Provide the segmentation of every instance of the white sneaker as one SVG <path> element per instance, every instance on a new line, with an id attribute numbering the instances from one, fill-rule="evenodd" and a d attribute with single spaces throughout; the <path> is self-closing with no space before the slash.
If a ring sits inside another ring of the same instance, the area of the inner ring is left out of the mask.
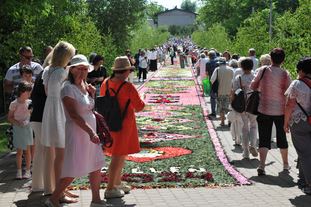
<path id="1" fill-rule="evenodd" d="M 20 179 L 18 180 L 22 179 L 22 171 L 21 170 L 17 170 L 16 179 Z"/>
<path id="2" fill-rule="evenodd" d="M 121 182 L 121 184 L 115 187 L 118 188 L 116 189 L 123 190 L 125 194 L 128 194 L 130 192 L 131 188 L 131 186 L 130 186 L 125 183 Z"/>
<path id="3" fill-rule="evenodd" d="M 25 174 L 23 175 L 23 179 L 30 179 L 31 178 L 31 174 L 30 170 L 26 170 Z"/>

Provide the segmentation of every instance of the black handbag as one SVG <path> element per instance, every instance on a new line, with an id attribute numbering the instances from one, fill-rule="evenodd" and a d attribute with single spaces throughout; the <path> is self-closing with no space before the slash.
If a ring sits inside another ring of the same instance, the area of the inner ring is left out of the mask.
<path id="1" fill-rule="evenodd" d="M 245 95 L 243 89 L 241 80 L 241 76 L 239 76 L 240 86 L 240 88 L 235 91 L 232 102 L 231 103 L 231 107 L 237 112 L 241 113 L 245 111 Z"/>
<path id="2" fill-rule="evenodd" d="M 218 93 L 219 84 L 218 77 L 218 69 L 217 72 L 216 79 L 212 84 L 211 89 L 214 93 Z"/>
<path id="3" fill-rule="evenodd" d="M 247 99 L 245 109 L 245 111 L 252 114 L 257 115 L 259 114 L 258 109 L 260 98 L 260 92 L 256 90 L 257 91 L 254 91 L 247 94 L 251 94 L 250 95 Z M 265 68 L 262 73 L 260 80 L 262 79 L 265 72 L 267 68 Z"/>

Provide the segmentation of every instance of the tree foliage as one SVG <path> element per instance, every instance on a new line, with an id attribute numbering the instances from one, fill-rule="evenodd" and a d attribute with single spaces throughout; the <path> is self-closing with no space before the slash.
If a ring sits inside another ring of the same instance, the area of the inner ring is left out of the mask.
<path id="1" fill-rule="evenodd" d="M 214 23 L 221 23 L 226 29 L 231 36 L 235 36 L 237 29 L 243 21 L 249 17 L 252 13 L 257 12 L 270 7 L 270 0 L 259 1 L 253 0 L 204 0 L 204 6 L 200 10 L 198 19 L 205 24 L 207 28 L 211 27 Z M 286 11 L 290 8 L 293 12 L 297 8 L 298 0 L 272 0 L 277 9 L 276 11 L 280 13 Z"/>
<path id="2" fill-rule="evenodd" d="M 194 32 L 192 36 L 193 41 L 200 46 L 204 48 L 215 48 L 220 51 L 228 50 L 230 48 L 231 42 L 229 37 L 224 27 L 220 24 L 214 24 L 213 26 L 206 31 L 199 30 Z"/>
<path id="3" fill-rule="evenodd" d="M 159 5 L 155 2 L 150 2 L 150 3 L 146 5 L 146 13 L 147 17 L 151 18 L 155 23 L 157 20 L 157 14 L 166 10 L 165 9 L 162 5 Z"/>
<path id="4" fill-rule="evenodd" d="M 138 30 L 134 31 L 132 35 L 133 37 L 131 40 L 131 50 L 135 52 L 139 49 L 143 49 L 147 48 L 148 49 L 152 48 L 156 45 L 160 45 L 166 42 L 169 37 L 169 34 L 166 28 L 154 28 L 145 23 Z"/>
<path id="5" fill-rule="evenodd" d="M 196 12 L 196 10 L 197 6 L 195 1 L 193 2 L 190 0 L 183 0 L 183 2 L 181 4 L 181 9 L 192 12 Z"/>
<path id="6" fill-rule="evenodd" d="M 195 31 L 196 27 L 195 25 L 187 25 L 183 26 L 179 25 L 170 25 L 168 28 L 169 33 L 174 36 L 177 36 L 182 37 L 191 35 L 194 31 Z"/>
<path id="7" fill-rule="evenodd" d="M 275 33 L 274 37 L 274 41 L 276 45 L 283 48 L 286 53 L 286 57 L 284 67 L 290 71 L 293 77 L 297 76 L 295 68 L 296 64 L 301 57 L 311 55 L 311 26 L 310 15 L 311 13 L 310 0 L 299 0 L 300 5 L 296 12 L 292 13 L 289 11 L 283 15 L 276 19 L 276 21 L 274 29 Z"/>
<path id="8" fill-rule="evenodd" d="M 272 43 L 270 43 L 269 38 L 269 10 L 266 9 L 259 12 L 254 13 L 242 23 L 242 26 L 238 29 L 231 51 L 235 51 L 241 55 L 246 56 L 249 48 L 256 48 L 256 53 L 261 54 L 266 53 L 272 47 Z"/>
<path id="9" fill-rule="evenodd" d="M 116 46 L 120 54 L 129 46 L 130 32 L 138 27 L 144 20 L 145 14 L 144 12 L 146 7 L 145 0 L 89 0 L 89 14 L 93 19 L 98 29 L 105 35 L 109 35 L 113 38 L 113 42 Z"/>
<path id="10" fill-rule="evenodd" d="M 102 37 L 92 21 L 87 15 L 87 4 L 82 0 L 69 1 L 71 0 L 36 0 L 28 1 L 8 0 L 2 2 L 0 9 L 1 19 L 3 19 L 0 24 L 0 40 L 4 43 L 0 45 L 0 59 L 2 61 L 2 67 L 3 71 L 18 60 L 17 52 L 20 46 L 28 45 L 32 47 L 35 55 L 39 58 L 42 50 L 46 45 L 50 45 L 54 46 L 59 40 L 65 40 L 72 43 L 77 48 L 80 53 L 87 54 L 94 50 L 103 50 Z"/>

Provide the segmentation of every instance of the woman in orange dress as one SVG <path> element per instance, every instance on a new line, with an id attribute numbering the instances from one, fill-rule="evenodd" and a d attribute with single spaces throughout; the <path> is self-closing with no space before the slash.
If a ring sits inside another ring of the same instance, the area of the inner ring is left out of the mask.
<path id="1" fill-rule="evenodd" d="M 108 185 L 105 194 L 105 199 L 123 197 L 126 192 L 127 194 L 130 190 L 130 187 L 121 182 L 121 178 L 122 170 L 124 166 L 126 156 L 129 154 L 140 152 L 140 148 L 136 123 L 135 112 L 141 111 L 144 108 L 145 104 L 135 87 L 132 83 L 126 82 L 122 87 L 118 94 L 117 98 L 122 112 L 124 111 L 127 101 L 130 100 L 129 105 L 122 124 L 122 129 L 117 132 L 110 132 L 113 139 L 113 143 L 112 147 L 107 149 L 107 152 L 111 153 L 112 156 L 108 172 Z M 117 91 L 121 84 L 128 78 L 129 74 L 133 71 L 135 67 L 131 65 L 127 57 L 125 56 L 120 56 L 115 59 L 114 65 L 112 69 L 113 73 L 109 78 L 105 80 L 101 86 L 100 91 L 100 96 L 104 96 L 106 91 L 106 81 L 108 81 L 108 85 L 110 92 L 110 94 L 114 94 L 111 89 Z"/>

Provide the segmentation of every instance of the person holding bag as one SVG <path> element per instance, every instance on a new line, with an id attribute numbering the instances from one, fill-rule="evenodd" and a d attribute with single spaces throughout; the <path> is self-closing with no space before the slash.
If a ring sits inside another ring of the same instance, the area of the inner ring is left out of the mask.
<path id="1" fill-rule="evenodd" d="M 249 154 L 251 153 L 253 157 L 258 157 L 257 146 L 257 130 L 256 115 L 251 114 L 245 111 L 239 114 L 241 115 L 243 121 L 242 136 L 243 158 L 245 159 L 249 159 Z M 243 73 L 235 78 L 233 82 L 233 91 L 235 91 L 240 88 L 244 91 L 244 100 L 242 101 L 245 101 L 247 93 L 251 91 L 249 87 L 252 80 L 253 80 L 254 76 L 252 73 L 253 63 L 252 59 L 248 57 L 249 58 L 245 58 L 240 62 Z M 243 105 L 242 103 L 239 105 Z"/>
<path id="2" fill-rule="evenodd" d="M 117 98 L 121 111 L 124 112 L 127 106 L 127 110 L 122 121 L 122 128 L 118 131 L 110 131 L 113 140 L 113 144 L 111 148 L 106 149 L 107 152 L 111 154 L 111 160 L 108 171 L 108 184 L 104 195 L 106 199 L 117 198 L 123 197 L 125 193 L 130 193 L 131 187 L 122 182 L 121 183 L 122 171 L 125 163 L 125 159 L 128 154 L 138 153 L 140 150 L 137 127 L 136 122 L 135 113 L 143 110 L 145 104 L 134 85 L 125 81 L 129 75 L 134 69 L 130 64 L 126 56 L 121 56 L 116 58 L 112 70 L 113 72 L 111 76 L 102 83 L 100 90 L 100 96 L 106 96 L 106 89 L 108 89 L 111 94 L 119 89 L 122 83 L 123 85 L 122 90 L 119 91 Z M 110 84 L 106 84 L 107 81 Z"/>
<path id="3" fill-rule="evenodd" d="M 45 201 L 46 206 L 59 206 L 59 200 L 64 193 L 65 189 L 70 185 L 74 178 L 89 175 L 89 180 L 92 192 L 92 201 L 90 207 L 104 206 L 104 204 L 101 200 L 99 191 L 100 187 L 101 177 L 100 171 L 104 164 L 104 156 L 100 144 L 99 146 L 100 140 L 96 132 L 96 120 L 93 113 L 95 92 L 96 88 L 90 84 L 87 84 L 85 81 L 90 70 L 90 65 L 84 55 L 75 55 L 70 61 L 68 78 L 61 90 L 61 94 L 60 95 L 63 103 L 66 116 L 65 135 L 66 140 L 65 145 L 65 150 L 64 159 L 60 179 L 51 197 Z"/>
<path id="4" fill-rule="evenodd" d="M 258 176 L 265 175 L 265 163 L 268 151 L 271 149 L 271 138 L 272 128 L 273 122 L 276 126 L 277 138 L 277 146 L 280 150 L 283 162 L 283 170 L 288 171 L 290 167 L 288 163 L 288 145 L 285 132 L 283 128 L 284 123 L 285 105 L 285 98 L 284 94 L 286 90 L 290 84 L 291 80 L 289 75 L 287 71 L 281 68 L 281 66 L 285 59 L 285 53 L 283 49 L 279 48 L 274 48 L 270 53 L 272 65 L 268 67 L 265 66 L 258 69 L 258 72 L 255 77 L 251 83 L 250 88 L 253 90 L 260 90 L 261 94 L 258 109 L 259 114 L 257 118 L 259 137 L 259 148 L 260 162 L 259 166 L 257 170 Z M 260 79 L 264 70 L 266 72 L 260 81 Z"/>
<path id="5" fill-rule="evenodd" d="M 297 65 L 297 71 L 299 75 L 299 79 L 292 82 L 288 89 L 286 90 L 285 95 L 287 98 L 285 113 L 284 129 L 287 133 L 290 130 L 293 143 L 298 155 L 299 178 L 300 178 L 303 184 L 302 187 L 304 193 L 311 195 L 311 138 L 311 124 L 309 121 L 308 116 L 310 119 L 311 109 L 311 57 L 305 57 L 300 60 Z"/>

